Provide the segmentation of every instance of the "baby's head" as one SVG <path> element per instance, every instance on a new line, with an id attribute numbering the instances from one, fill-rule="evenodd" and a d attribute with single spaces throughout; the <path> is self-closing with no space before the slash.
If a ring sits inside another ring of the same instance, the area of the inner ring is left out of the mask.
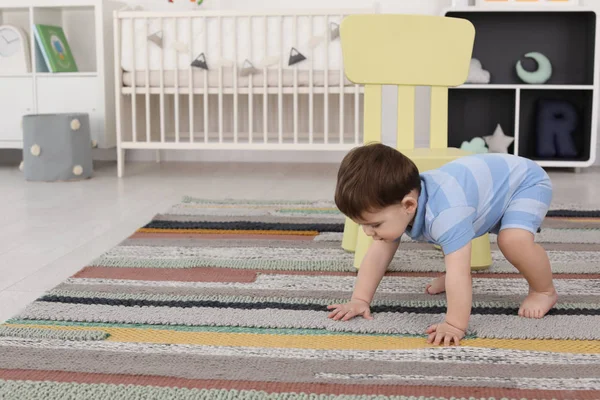
<path id="1" fill-rule="evenodd" d="M 410 159 L 391 147 L 378 143 L 358 147 L 352 150 L 345 156 L 339 169 L 335 195 L 335 202 L 340 211 L 357 223 L 363 226 L 365 233 L 377 240 L 393 241 L 399 238 L 414 218 L 421 186 L 419 172 L 416 166 Z"/>

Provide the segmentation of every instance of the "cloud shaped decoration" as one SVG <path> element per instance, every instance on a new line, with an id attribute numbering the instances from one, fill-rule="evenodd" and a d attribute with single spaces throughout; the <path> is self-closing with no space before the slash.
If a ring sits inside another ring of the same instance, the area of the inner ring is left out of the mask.
<path id="1" fill-rule="evenodd" d="M 469 142 L 463 141 L 459 149 L 466 151 L 477 154 L 488 153 L 488 149 L 484 140 L 480 137 L 475 137 Z"/>
<path id="2" fill-rule="evenodd" d="M 480 61 L 476 58 L 472 58 L 470 63 L 470 67 L 466 83 L 481 83 L 486 84 L 490 82 L 491 75 L 489 71 L 483 69 Z"/>

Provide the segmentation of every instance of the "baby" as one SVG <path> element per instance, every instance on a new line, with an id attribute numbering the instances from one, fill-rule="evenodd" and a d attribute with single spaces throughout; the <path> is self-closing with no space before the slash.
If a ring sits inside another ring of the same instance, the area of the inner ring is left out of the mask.
<path id="1" fill-rule="evenodd" d="M 345 156 L 339 169 L 335 198 L 336 205 L 344 214 L 361 226 L 366 234 L 374 239 L 361 264 L 352 297 L 348 303 L 330 305 L 329 318 L 345 321 L 359 315 L 371 320 L 370 305 L 377 288 L 399 245 L 401 235 L 405 233 L 414 240 L 425 241 L 439 245 L 443 250 L 446 274 L 433 280 L 425 290 L 430 294 L 447 293 L 447 313 L 444 321 L 427 329 L 429 343 L 446 345 L 459 344 L 468 326 L 472 302 L 471 267 L 471 240 L 489 232 L 498 234 L 498 246 L 507 260 L 519 270 L 529 284 L 529 292 L 517 314 L 527 318 L 541 318 L 555 305 L 558 296 L 554 286 L 549 259 L 544 249 L 534 242 L 534 236 L 547 212 L 552 196 L 551 181 L 543 169 L 528 159 L 506 154 L 488 154 L 468 156 L 453 161 L 438 169 L 420 173 L 411 160 L 396 150 L 383 144 L 369 144 L 352 150 Z"/>

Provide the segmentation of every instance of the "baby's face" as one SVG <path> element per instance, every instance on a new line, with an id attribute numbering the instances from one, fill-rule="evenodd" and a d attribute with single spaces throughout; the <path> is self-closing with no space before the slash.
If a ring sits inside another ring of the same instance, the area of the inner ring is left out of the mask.
<path id="1" fill-rule="evenodd" d="M 360 220 L 354 221 L 362 226 L 366 235 L 371 237 L 375 240 L 394 241 L 400 237 L 414 218 L 414 212 L 401 203 L 389 206 L 374 212 L 366 212 L 362 215 Z"/>

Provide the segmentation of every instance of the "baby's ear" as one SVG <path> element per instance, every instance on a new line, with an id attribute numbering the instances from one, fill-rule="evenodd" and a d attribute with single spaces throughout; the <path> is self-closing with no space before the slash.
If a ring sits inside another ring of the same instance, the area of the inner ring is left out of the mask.
<path id="1" fill-rule="evenodd" d="M 416 211 L 418 202 L 415 198 L 409 195 L 406 195 L 402 201 L 402 204 L 405 210 L 409 213 L 413 213 Z"/>

